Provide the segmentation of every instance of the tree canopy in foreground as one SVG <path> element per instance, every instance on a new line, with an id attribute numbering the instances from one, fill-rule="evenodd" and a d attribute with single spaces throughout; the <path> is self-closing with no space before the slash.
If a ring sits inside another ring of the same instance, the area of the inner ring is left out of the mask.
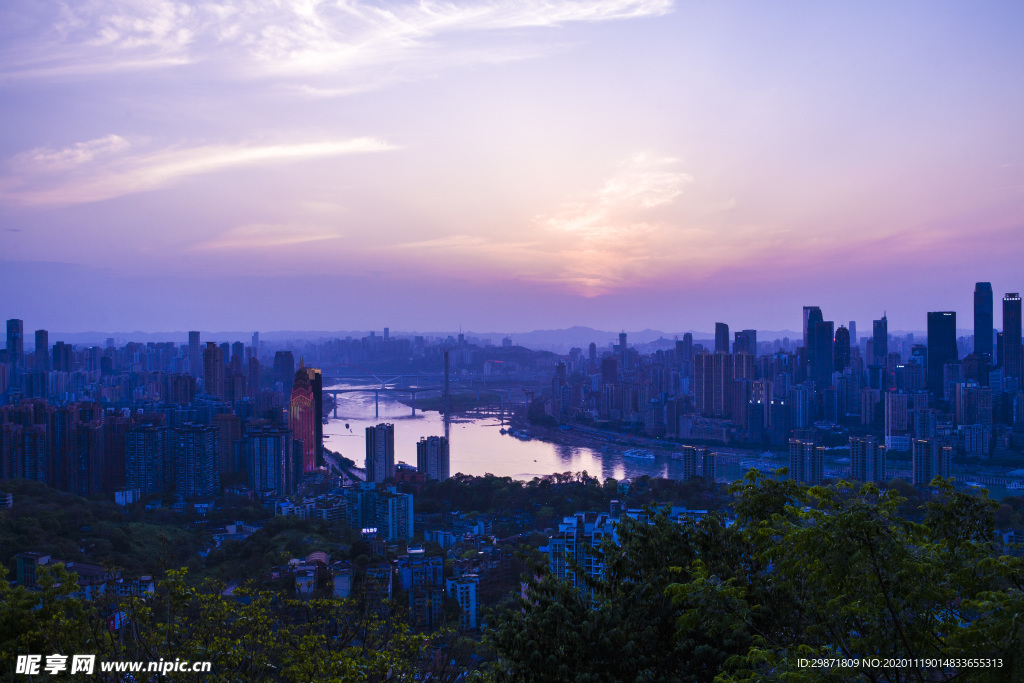
<path id="1" fill-rule="evenodd" d="M 874 484 L 811 488 L 788 480 L 776 481 L 752 471 L 734 487 L 736 523 L 729 526 L 717 515 L 681 525 L 658 513 L 647 523 L 624 518 L 619 528 L 621 542 L 597 548 L 606 569 L 600 578 L 582 576 L 584 591 L 544 573 L 530 581 L 520 604 L 498 616 L 489 636 L 499 658 L 493 677 L 500 682 L 735 681 L 865 681 L 1024 680 L 1024 560 L 1000 554 L 992 519 L 995 503 L 984 497 L 956 492 L 948 481 L 935 480 L 936 492 L 921 523 L 908 522 L 898 514 L 902 500 L 894 491 L 881 492 Z M 856 667 L 816 668 L 800 662 L 858 660 Z"/>

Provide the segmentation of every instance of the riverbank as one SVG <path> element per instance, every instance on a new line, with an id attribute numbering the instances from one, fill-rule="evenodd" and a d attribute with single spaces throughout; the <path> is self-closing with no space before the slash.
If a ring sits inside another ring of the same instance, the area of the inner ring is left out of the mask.
<path id="1" fill-rule="evenodd" d="M 618 451 L 633 448 L 644 448 L 666 456 L 679 451 L 685 445 L 705 447 L 714 452 L 756 458 L 761 456 L 768 450 L 764 448 L 748 448 L 700 443 L 686 443 L 622 433 L 578 424 L 564 424 L 556 428 L 547 427 L 530 423 L 523 414 L 516 414 L 510 422 L 511 427 L 521 432 L 525 430 L 533 438 L 551 443 L 573 447 L 587 448 L 600 451 L 609 449 Z M 772 453 L 773 457 L 782 457 L 782 453 Z"/>

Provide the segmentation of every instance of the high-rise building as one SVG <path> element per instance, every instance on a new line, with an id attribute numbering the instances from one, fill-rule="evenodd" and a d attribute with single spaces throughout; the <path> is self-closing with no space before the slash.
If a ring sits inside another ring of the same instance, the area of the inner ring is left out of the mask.
<path id="1" fill-rule="evenodd" d="M 683 340 L 682 344 L 683 358 L 678 360 L 687 361 L 693 361 L 693 334 L 688 332 L 683 334 Z"/>
<path id="2" fill-rule="evenodd" d="M 394 448 L 394 425 L 390 423 L 382 423 L 372 427 L 366 427 L 366 457 L 365 461 L 366 479 L 367 483 L 378 483 L 394 478 L 395 469 Z"/>
<path id="3" fill-rule="evenodd" d="M 886 447 L 876 441 L 874 436 L 866 437 L 850 437 L 851 478 L 863 482 L 885 483 L 887 481 L 886 474 Z"/>
<path id="4" fill-rule="evenodd" d="M 824 449 L 816 447 L 813 441 L 807 441 L 796 439 L 789 439 L 789 475 L 791 479 L 814 486 L 820 486 L 823 482 L 823 461 Z"/>
<path id="5" fill-rule="evenodd" d="M 994 327 L 993 316 L 993 290 L 990 282 L 977 282 L 974 294 L 974 354 L 979 357 L 984 354 L 988 355 L 991 360 L 993 356 L 993 331 Z"/>
<path id="6" fill-rule="evenodd" d="M 944 364 L 957 361 L 958 355 L 956 340 L 956 313 L 951 311 L 943 312 L 928 312 L 927 317 L 928 322 L 927 339 L 927 387 L 932 393 L 941 398 L 944 390 L 943 380 Z"/>
<path id="7" fill-rule="evenodd" d="M 804 348 L 809 348 L 810 338 L 810 334 L 813 330 L 816 323 L 824 320 L 819 306 L 803 306 L 803 344 Z"/>
<path id="8" fill-rule="evenodd" d="M 212 426 L 188 423 L 172 430 L 172 457 L 174 464 L 176 485 L 175 490 L 177 494 L 187 497 L 205 497 L 219 494 L 220 482 L 217 464 L 218 460 L 218 429 Z"/>
<path id="9" fill-rule="evenodd" d="M 934 439 L 914 439 L 911 444 L 912 460 L 912 477 L 914 486 L 925 487 L 937 476 L 947 478 L 951 476 L 952 447 L 944 446 Z"/>
<path id="10" fill-rule="evenodd" d="M 150 424 L 133 426 L 128 429 L 126 440 L 125 471 L 126 488 L 139 489 L 142 494 L 158 493 L 169 490 L 171 482 L 167 479 L 167 467 L 171 466 L 169 448 L 170 442 L 168 428 Z"/>
<path id="11" fill-rule="evenodd" d="M 756 330 L 752 329 L 747 329 L 736 332 L 733 347 L 733 353 L 747 353 L 753 356 L 757 356 L 757 341 Z"/>
<path id="12" fill-rule="evenodd" d="M 729 353 L 729 326 L 725 323 L 716 322 L 715 327 L 715 353 Z"/>
<path id="13" fill-rule="evenodd" d="M 203 351 L 203 393 L 220 398 L 225 398 L 225 372 L 223 356 L 223 350 L 214 342 L 207 342 L 206 347 Z"/>
<path id="14" fill-rule="evenodd" d="M 188 334 L 188 350 L 189 372 L 193 377 L 200 378 L 203 370 L 203 362 L 199 331 L 190 331 Z"/>
<path id="15" fill-rule="evenodd" d="M 242 438 L 242 422 L 239 416 L 232 412 L 213 415 L 212 425 L 218 428 L 218 441 L 219 445 L 218 460 L 218 469 L 221 480 L 237 471 L 235 458 L 237 444 Z"/>
<path id="16" fill-rule="evenodd" d="M 236 342 L 231 345 L 231 353 L 230 364 L 232 372 L 242 374 L 245 362 L 245 346 L 243 342 Z"/>
<path id="17" fill-rule="evenodd" d="M 717 479 L 717 454 L 705 448 L 702 453 L 701 464 L 701 475 L 707 485 L 714 489 Z"/>
<path id="18" fill-rule="evenodd" d="M 681 447 L 682 473 L 681 479 L 688 480 L 697 476 L 698 447 L 685 445 Z"/>
<path id="19" fill-rule="evenodd" d="M 305 367 L 304 362 L 300 359 L 300 367 L 295 373 L 289 405 L 289 426 L 292 431 L 294 439 L 302 442 L 302 470 L 307 473 L 311 472 L 316 468 L 318 455 L 316 426 L 321 423 L 321 418 L 316 412 L 316 403 L 309 373 Z"/>
<path id="20" fill-rule="evenodd" d="M 834 371 L 841 372 L 845 369 L 850 366 L 851 350 L 851 343 L 850 332 L 845 326 L 841 326 L 835 331 L 834 344 L 834 351 L 833 355 L 834 361 Z"/>
<path id="21" fill-rule="evenodd" d="M 620 366 L 623 372 L 626 372 L 628 368 L 627 359 L 628 361 L 627 342 L 627 335 L 624 331 L 619 334 L 619 350 Z"/>
<path id="22" fill-rule="evenodd" d="M 811 336 L 810 343 L 811 357 L 810 374 L 818 389 L 823 389 L 831 386 L 832 378 L 834 354 L 833 350 L 834 336 L 834 321 L 822 321 L 816 323 L 813 329 L 808 331 Z"/>
<path id="23" fill-rule="evenodd" d="M 294 380 L 295 371 L 294 354 L 290 351 L 277 351 L 274 356 L 273 369 L 274 382 L 282 385 L 283 391 L 287 392 Z"/>
<path id="24" fill-rule="evenodd" d="M 617 375 L 618 371 L 616 358 L 612 357 L 607 357 L 601 359 L 601 371 L 602 383 L 607 384 L 614 384 L 617 380 Z"/>
<path id="25" fill-rule="evenodd" d="M 270 496 L 282 496 L 294 493 L 302 468 L 302 463 L 297 459 L 290 430 L 265 420 L 255 420 L 248 423 L 239 448 L 239 469 L 246 472 L 249 486 L 260 499 Z"/>
<path id="26" fill-rule="evenodd" d="M 1020 294 L 1015 292 L 1006 294 L 1003 299 L 1003 377 L 1013 377 L 1019 382 L 1022 378 L 1024 351 L 1022 347 L 1022 307 Z"/>
<path id="27" fill-rule="evenodd" d="M 7 357 L 10 370 L 9 377 L 9 384 L 16 387 L 20 386 L 20 371 L 24 369 L 23 321 L 19 319 L 7 319 L 6 338 L 6 345 Z"/>
<path id="28" fill-rule="evenodd" d="M 859 339 L 857 335 L 857 329 L 855 321 L 850 321 L 848 325 L 851 347 L 852 348 L 859 348 Z"/>
<path id="29" fill-rule="evenodd" d="M 882 366 L 886 364 L 888 353 L 888 343 L 887 318 L 884 313 L 881 319 L 873 321 L 873 333 L 872 337 L 873 351 L 871 365 Z"/>
<path id="30" fill-rule="evenodd" d="M 910 408 L 909 397 L 906 393 L 886 391 L 884 395 L 884 444 L 886 448 L 892 450 L 905 451 L 909 450 Z"/>
<path id="31" fill-rule="evenodd" d="M 417 470 L 429 480 L 444 480 L 450 477 L 450 455 L 448 439 L 442 436 L 430 436 L 421 438 L 417 445 Z"/>
<path id="32" fill-rule="evenodd" d="M 477 628 L 478 612 L 477 590 L 479 585 L 479 576 L 467 574 L 460 576 L 446 579 L 446 588 L 449 599 L 453 599 L 459 604 L 459 625 L 462 630 L 473 630 Z"/>
<path id="33" fill-rule="evenodd" d="M 414 532 L 413 498 L 411 494 L 398 493 L 394 486 L 380 487 L 369 481 L 352 488 L 347 489 L 345 493 L 347 522 L 351 528 L 373 533 L 386 540 L 397 540 L 413 538 Z"/>
<path id="34" fill-rule="evenodd" d="M 52 360 L 51 369 L 55 371 L 66 372 L 71 372 L 73 369 L 73 349 L 71 345 L 61 341 L 57 341 L 52 348 Z"/>
<path id="35" fill-rule="evenodd" d="M 314 401 L 315 425 L 316 465 L 319 466 L 323 464 L 323 419 L 324 415 L 323 402 L 323 379 L 321 370 L 317 368 L 306 368 L 309 378 Z"/>
<path id="36" fill-rule="evenodd" d="M 48 330 L 35 330 L 35 345 L 34 349 L 35 371 L 46 371 L 50 369 L 50 360 L 48 334 Z"/>
<path id="37" fill-rule="evenodd" d="M 733 370 L 733 355 L 728 353 L 700 353 L 694 355 L 694 398 L 696 410 L 702 415 L 707 416 L 728 417 L 732 410 Z"/>

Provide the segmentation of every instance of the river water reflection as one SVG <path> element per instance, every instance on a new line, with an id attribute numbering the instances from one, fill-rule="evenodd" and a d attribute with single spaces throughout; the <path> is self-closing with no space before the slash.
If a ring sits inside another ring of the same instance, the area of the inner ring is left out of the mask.
<path id="1" fill-rule="evenodd" d="M 601 478 L 633 478 L 643 475 L 676 479 L 682 477 L 682 463 L 669 457 L 669 451 L 654 450 L 656 458 L 651 460 L 624 457 L 620 452 L 629 446 L 621 446 L 605 452 L 600 449 L 559 444 L 536 440 L 524 441 L 500 432 L 502 425 L 499 419 L 484 417 L 455 417 L 450 426 L 451 472 L 478 475 L 491 474 L 525 480 L 556 473 L 586 471 L 589 475 Z M 325 447 L 355 461 L 362 468 L 365 460 L 365 428 L 383 422 L 395 424 L 395 460 L 416 465 L 416 444 L 421 437 L 444 434 L 443 418 L 435 411 L 415 411 L 389 394 L 380 393 L 379 416 L 375 416 L 375 399 L 372 386 L 344 383 L 327 388 L 369 388 L 367 393 L 339 394 L 337 418 L 332 417 L 324 427 Z M 787 464 L 783 455 L 759 457 L 750 454 L 719 460 L 717 482 L 738 481 L 752 464 L 767 473 Z M 848 477 L 848 459 L 842 460 L 826 455 L 824 464 L 826 478 Z M 1020 495 L 1020 491 L 1007 489 L 1001 485 L 986 483 L 990 496 L 997 499 L 1008 495 Z M 970 482 L 978 477 L 968 473 L 954 472 L 957 481 Z"/>
<path id="2" fill-rule="evenodd" d="M 502 424 L 498 418 L 478 417 L 455 417 L 450 426 L 451 472 L 475 475 L 491 474 L 526 480 L 555 473 L 584 471 L 600 478 L 633 478 L 644 474 L 656 477 L 679 478 L 682 474 L 681 462 L 670 458 L 667 451 L 655 451 L 656 457 L 651 460 L 624 457 L 617 449 L 607 452 L 598 449 L 565 445 L 536 440 L 524 441 L 501 432 Z M 384 421 L 395 425 L 395 461 L 416 465 L 416 444 L 422 436 L 444 435 L 443 418 L 435 411 L 415 411 L 389 394 L 381 393 L 377 407 L 371 385 L 367 393 L 339 394 L 336 419 L 333 415 L 324 427 L 325 447 L 355 461 L 358 467 L 363 467 L 365 455 L 365 428 Z M 731 481 L 741 477 L 743 469 L 738 463 L 719 465 L 719 481 Z M 361 385 L 345 383 L 326 388 L 356 388 Z"/>

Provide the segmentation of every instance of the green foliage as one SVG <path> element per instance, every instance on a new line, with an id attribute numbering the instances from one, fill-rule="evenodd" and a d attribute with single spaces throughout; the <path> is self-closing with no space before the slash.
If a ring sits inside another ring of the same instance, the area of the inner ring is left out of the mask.
<path id="1" fill-rule="evenodd" d="M 223 585 L 209 581 L 197 586 L 188 581 L 186 570 L 169 570 L 155 595 L 125 598 L 110 594 L 90 603 L 71 597 L 76 581 L 61 565 L 51 569 L 44 567 L 39 570 L 39 591 L 10 587 L 0 567 L 0 664 L 11 671 L 17 654 L 96 654 L 99 661 L 211 661 L 212 672 L 199 674 L 171 673 L 168 679 L 204 681 L 337 681 L 369 683 L 404 680 L 430 675 L 430 680 L 453 681 L 466 674 L 465 665 L 475 648 L 450 630 L 427 635 L 410 634 L 403 615 L 392 605 L 383 610 L 349 600 L 323 599 L 303 601 L 287 599 L 274 593 L 243 588 L 230 597 L 223 596 Z M 108 631 L 105 616 L 118 612 L 125 614 L 125 624 L 116 632 Z M 108 680 L 98 670 L 93 680 Z"/>
<path id="2" fill-rule="evenodd" d="M 610 479 L 603 482 L 585 472 L 576 473 L 566 472 L 536 478 L 527 482 L 488 474 L 481 477 L 459 474 L 440 482 L 427 482 L 415 497 L 416 512 L 428 514 L 451 510 L 495 514 L 517 512 L 529 512 L 546 520 L 542 526 L 540 519 L 536 524 L 542 528 L 557 520 L 581 510 L 605 510 L 614 498 L 629 507 L 639 507 L 656 501 L 671 501 L 705 509 L 723 507 L 727 501 L 724 497 L 714 497 L 701 480 L 682 481 L 641 476 L 636 479 L 628 495 L 619 495 L 616 480 Z"/>
<path id="3" fill-rule="evenodd" d="M 577 586 L 549 575 L 530 583 L 524 600 L 498 616 L 487 634 L 499 657 L 493 673 L 498 681 L 753 681 L 868 680 L 873 681 L 1024 680 L 1024 560 L 999 555 L 993 539 L 993 503 L 985 498 L 955 492 L 949 482 L 938 480 L 921 524 L 901 516 L 905 500 L 893 490 L 883 493 L 872 483 L 857 489 L 842 481 L 834 487 L 807 487 L 788 480 L 777 481 L 753 472 L 732 487 L 738 522 L 728 527 L 714 514 L 698 523 L 676 524 L 656 513 L 648 523 L 626 520 L 617 528 L 621 543 L 602 547 L 604 570 L 599 579 L 577 573 Z M 799 666 L 799 659 L 834 658 L 990 658 L 1002 660 L 1002 668 L 972 669 L 905 667 L 818 669 Z"/>

